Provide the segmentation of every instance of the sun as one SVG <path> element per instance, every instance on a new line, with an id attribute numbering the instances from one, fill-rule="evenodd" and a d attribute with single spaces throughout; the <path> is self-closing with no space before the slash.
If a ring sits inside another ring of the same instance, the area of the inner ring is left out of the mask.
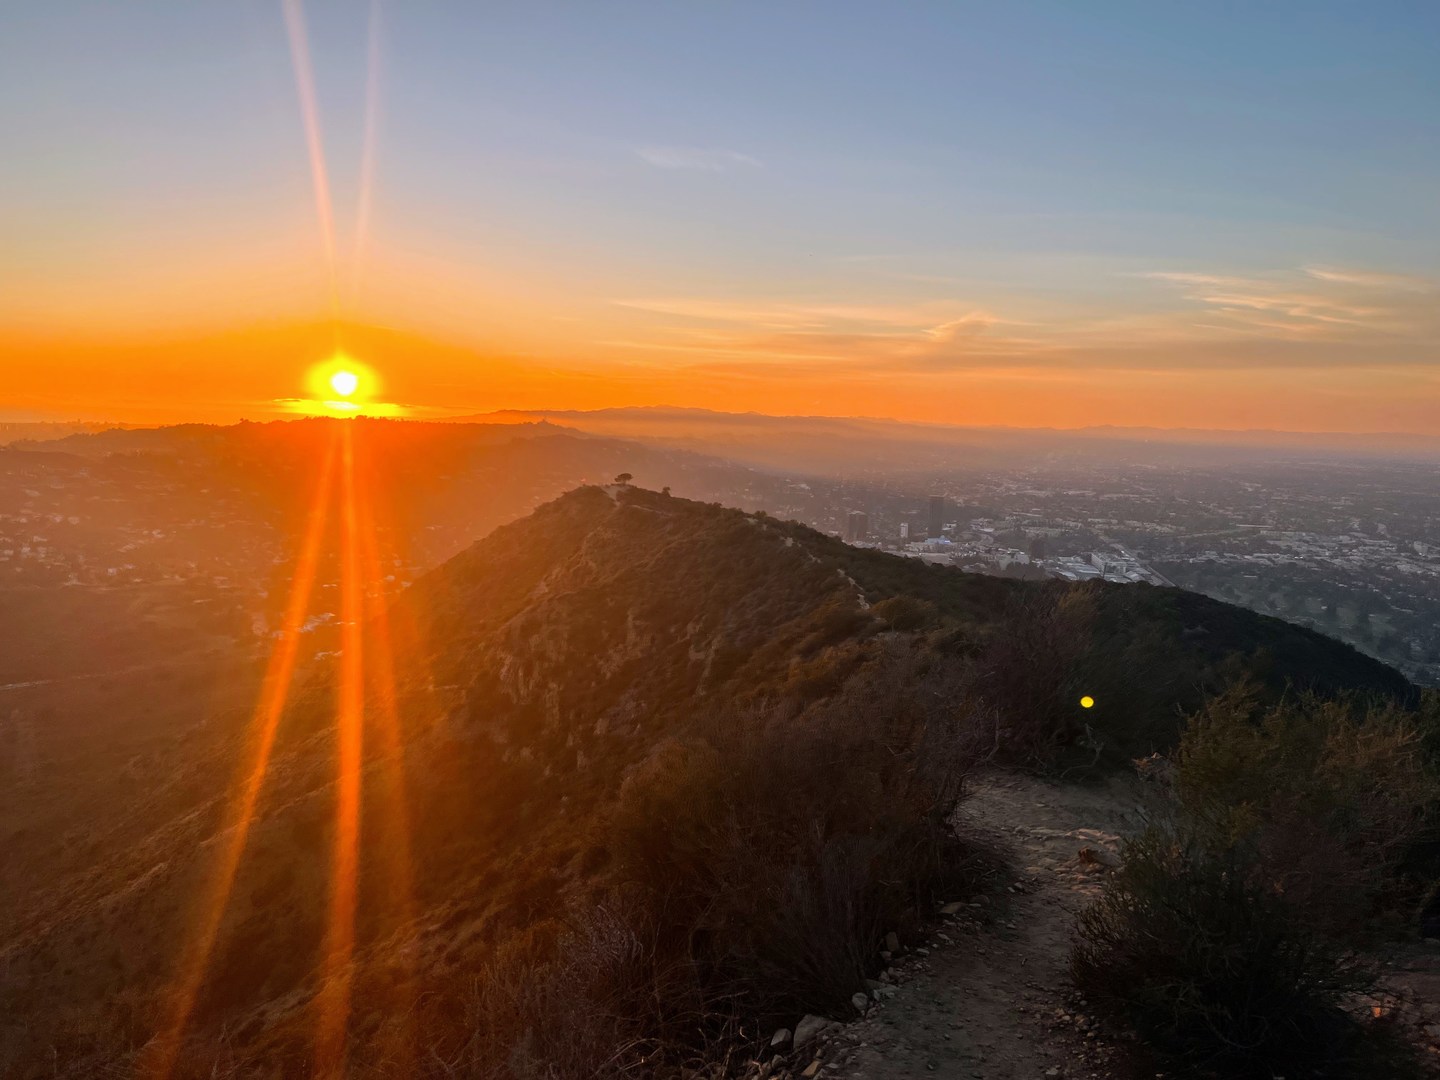
<path id="1" fill-rule="evenodd" d="M 340 369 L 331 374 L 328 381 L 331 389 L 342 398 L 349 398 L 356 393 L 359 387 L 360 379 L 357 373 L 348 369 Z"/>
<path id="2" fill-rule="evenodd" d="M 382 377 L 375 367 L 342 351 L 337 351 L 310 366 L 304 372 L 305 396 L 287 400 L 286 410 L 313 416 L 344 417 L 368 416 L 373 417 L 398 417 L 408 415 L 408 410 L 401 405 L 383 400 L 381 396 L 385 389 Z"/>
<path id="3" fill-rule="evenodd" d="M 308 369 L 305 379 L 308 395 L 305 402 L 310 411 L 324 415 L 349 416 L 378 413 L 388 407 L 377 400 L 381 387 L 379 377 L 372 367 L 343 352 L 337 351 L 326 360 L 319 362 Z"/>

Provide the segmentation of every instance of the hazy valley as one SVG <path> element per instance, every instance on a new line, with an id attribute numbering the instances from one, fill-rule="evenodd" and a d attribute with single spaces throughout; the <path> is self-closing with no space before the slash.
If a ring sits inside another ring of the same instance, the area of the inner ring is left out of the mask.
<path id="1" fill-rule="evenodd" d="M 45 515 L 52 576 L 7 587 L 4 769 L 3 1068 L 15 1075 L 306 1073 L 346 1067 L 355 1075 L 587 1075 L 606 1058 L 618 1073 L 675 1070 L 737 1050 L 748 1055 L 805 1013 L 844 1019 L 882 970 L 881 937 L 896 930 L 919 948 L 936 906 L 972 897 L 1008 856 L 953 824 L 967 774 L 1007 765 L 1092 784 L 1177 748 L 1186 718 L 1241 682 L 1260 710 L 1306 698 L 1433 709 L 1401 674 L 1318 633 L 1175 589 L 971 573 L 840 541 L 797 523 L 702 502 L 783 499 L 795 481 L 695 454 L 541 429 L 363 423 L 354 429 L 354 464 L 376 524 L 361 608 L 343 611 L 344 542 L 321 541 L 306 620 L 285 630 L 286 584 L 303 576 L 295 543 L 311 529 L 320 463 L 340 428 L 333 422 L 109 433 L 1 452 L 14 504 Z M 351 845 L 353 937 L 335 959 L 336 850 L 345 850 L 344 754 L 358 754 Z M 296 648 L 294 688 L 274 714 L 273 747 L 260 748 L 273 656 L 288 639 Z M 347 658 L 364 641 L 363 701 L 352 731 L 337 716 Z M 604 956 L 637 948 L 623 977 Z M 1424 882 L 1410 880 L 1400 906 L 1421 904 Z M 609 480 L 633 468 L 646 488 Z"/>

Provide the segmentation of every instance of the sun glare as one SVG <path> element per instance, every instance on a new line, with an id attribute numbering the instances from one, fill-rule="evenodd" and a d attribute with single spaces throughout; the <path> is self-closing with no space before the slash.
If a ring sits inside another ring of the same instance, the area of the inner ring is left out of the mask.
<path id="1" fill-rule="evenodd" d="M 348 398 L 355 394 L 359 386 L 359 376 L 353 371 L 346 369 L 335 371 L 329 378 L 329 385 L 334 392 L 343 398 Z"/>
<path id="2" fill-rule="evenodd" d="M 323 415 L 398 415 L 398 407 L 377 400 L 381 389 L 380 379 L 372 368 L 343 353 L 338 352 L 327 360 L 310 367 L 306 377 L 308 396 L 295 402 L 297 410 Z"/>

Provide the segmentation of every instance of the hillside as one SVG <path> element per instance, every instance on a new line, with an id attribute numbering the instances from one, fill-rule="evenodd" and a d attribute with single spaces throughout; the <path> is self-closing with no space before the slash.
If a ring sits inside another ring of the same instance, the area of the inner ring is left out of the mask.
<path id="1" fill-rule="evenodd" d="M 390 612 L 395 708 L 389 710 L 386 667 L 376 655 L 368 666 L 374 705 L 364 719 L 365 764 L 350 1039 L 372 1063 L 464 1027 L 477 975 L 520 942 L 543 939 L 629 878 L 615 831 L 643 777 L 694 751 L 689 739 L 760 714 L 801 747 L 808 720 L 829 702 L 846 702 L 878 731 L 915 711 L 978 717 L 998 753 L 1080 769 L 1164 749 L 1205 692 L 1247 673 L 1276 695 L 1288 686 L 1408 696 L 1409 684 L 1389 669 L 1325 637 L 1187 593 L 1141 586 L 1100 588 L 980 577 L 852 548 L 797 525 L 638 489 L 582 487 L 499 529 L 416 582 Z M 165 995 L 187 954 L 223 843 L 228 799 L 250 749 L 245 715 L 230 710 L 127 766 L 154 781 L 143 802 L 144 832 L 103 844 L 104 810 L 98 807 L 81 869 L 36 891 L 0 937 L 0 1074 L 90 1076 L 140 1051 L 165 1022 Z M 320 660 L 286 714 L 206 978 L 199 984 L 181 1075 L 208 1073 L 214 1062 L 277 1061 L 298 1072 L 311 1053 L 335 829 L 334 660 Z"/>

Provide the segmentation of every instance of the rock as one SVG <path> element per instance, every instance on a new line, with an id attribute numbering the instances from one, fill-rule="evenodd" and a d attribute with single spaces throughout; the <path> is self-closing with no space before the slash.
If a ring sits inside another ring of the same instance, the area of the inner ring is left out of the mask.
<path id="1" fill-rule="evenodd" d="M 939 910 L 940 915 L 953 915 L 959 912 L 964 905 L 959 902 L 950 902 L 943 905 Z"/>
<path id="2" fill-rule="evenodd" d="M 1114 868 L 1121 865 L 1120 857 L 1105 847 L 1093 847 L 1087 846 L 1079 849 L 1077 856 L 1081 864 L 1096 865 Z"/>
<path id="3" fill-rule="evenodd" d="M 900 952 L 900 942 L 896 933 L 892 931 L 886 934 L 884 941 L 885 949 L 893 954 Z"/>
<path id="4" fill-rule="evenodd" d="M 821 1060 L 816 1057 L 799 1075 L 804 1078 L 813 1078 L 819 1074 L 821 1067 Z"/>
<path id="5" fill-rule="evenodd" d="M 858 992 L 852 995 L 851 1002 L 853 1007 L 862 1015 L 866 1012 L 870 1004 L 870 999 L 867 993 Z"/>
<path id="6" fill-rule="evenodd" d="M 1044 1076 L 1047 1078 L 1059 1078 L 1062 1074 L 1062 1070 L 1057 1066 L 1052 1066 L 1045 1071 Z"/>
<path id="7" fill-rule="evenodd" d="M 770 1042 L 770 1048 L 777 1052 L 785 1050 L 790 1047 L 792 1040 L 792 1033 L 790 1029 L 786 1028 L 780 1028 L 774 1034 Z"/>
<path id="8" fill-rule="evenodd" d="M 793 1045 L 796 1050 L 801 1049 L 810 1043 L 830 1025 L 831 1021 L 808 1013 L 800 1021 L 795 1028 L 793 1038 Z"/>

